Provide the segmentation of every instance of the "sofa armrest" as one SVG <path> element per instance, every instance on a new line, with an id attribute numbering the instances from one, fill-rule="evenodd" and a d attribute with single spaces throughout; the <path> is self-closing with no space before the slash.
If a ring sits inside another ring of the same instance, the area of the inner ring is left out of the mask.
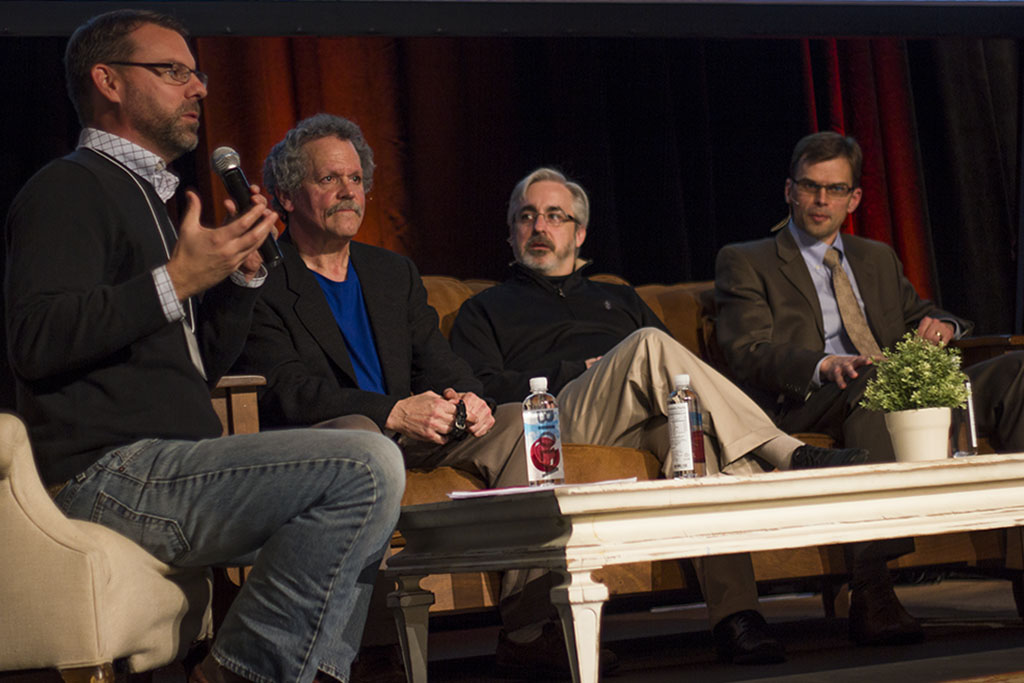
<path id="1" fill-rule="evenodd" d="M 950 346 L 961 350 L 963 366 L 967 366 L 990 359 L 1009 352 L 1024 350 L 1024 335 L 1011 335 L 991 335 L 967 337 L 951 342 Z"/>

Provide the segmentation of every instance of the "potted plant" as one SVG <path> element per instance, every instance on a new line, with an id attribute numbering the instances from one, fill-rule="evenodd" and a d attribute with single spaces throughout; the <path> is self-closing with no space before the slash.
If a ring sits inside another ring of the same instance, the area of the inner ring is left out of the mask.
<path id="1" fill-rule="evenodd" d="M 909 332 L 891 349 L 885 349 L 883 358 L 876 362 L 878 372 L 867 384 L 861 406 L 873 410 L 885 412 L 885 421 L 891 437 L 897 461 L 910 461 L 945 458 L 948 454 L 951 408 L 965 406 L 968 394 L 965 382 L 967 378 L 961 369 L 960 350 L 933 344 L 913 332 Z"/>

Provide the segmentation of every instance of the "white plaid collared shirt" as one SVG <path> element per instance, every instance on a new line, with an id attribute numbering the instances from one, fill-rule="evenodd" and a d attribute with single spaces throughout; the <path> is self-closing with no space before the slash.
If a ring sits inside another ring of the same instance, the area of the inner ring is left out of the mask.
<path id="1" fill-rule="evenodd" d="M 174 195 L 179 183 L 178 177 L 167 169 L 166 163 L 157 155 L 128 140 L 105 131 L 87 127 L 82 130 L 79 139 L 79 147 L 84 147 L 109 155 L 151 184 L 158 195 L 165 203 Z M 163 312 L 169 323 L 185 319 L 185 311 L 182 303 L 178 298 L 165 264 L 153 269 L 152 274 Z"/>

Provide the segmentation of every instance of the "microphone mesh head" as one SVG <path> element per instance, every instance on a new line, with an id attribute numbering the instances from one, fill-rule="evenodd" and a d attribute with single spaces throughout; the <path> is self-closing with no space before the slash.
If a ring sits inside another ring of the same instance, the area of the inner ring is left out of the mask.
<path id="1" fill-rule="evenodd" d="M 211 156 L 211 163 L 214 169 L 217 173 L 222 174 L 229 170 L 240 167 L 240 158 L 237 152 L 232 148 L 227 146 L 217 147 Z"/>

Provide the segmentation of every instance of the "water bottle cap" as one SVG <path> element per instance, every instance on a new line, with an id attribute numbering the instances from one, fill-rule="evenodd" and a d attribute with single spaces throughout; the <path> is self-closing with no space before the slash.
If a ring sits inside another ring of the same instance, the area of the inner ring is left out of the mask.
<path id="1" fill-rule="evenodd" d="M 676 374 L 673 379 L 673 383 L 675 388 L 679 388 L 689 386 L 690 382 L 690 376 L 687 374 Z"/>
<path id="2" fill-rule="evenodd" d="M 534 377 L 529 380 L 529 385 L 531 393 L 547 392 L 548 386 L 547 377 Z"/>

